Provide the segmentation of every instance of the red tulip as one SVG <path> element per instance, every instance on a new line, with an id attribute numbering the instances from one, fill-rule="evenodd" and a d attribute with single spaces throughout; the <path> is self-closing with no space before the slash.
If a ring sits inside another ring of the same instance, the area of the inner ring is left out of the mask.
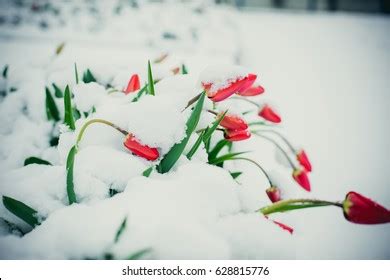
<path id="1" fill-rule="evenodd" d="M 242 91 L 236 94 L 243 96 L 256 96 L 261 94 L 265 91 L 263 87 L 259 85 L 260 86 L 257 86 L 251 87 L 244 91 Z"/>
<path id="2" fill-rule="evenodd" d="M 349 221 L 354 223 L 361 224 L 375 224 L 390 223 L 390 210 L 387 209 L 374 201 L 355 192 L 349 192 L 346 197 L 343 203 L 343 209 L 345 218 Z"/>
<path id="3" fill-rule="evenodd" d="M 267 219 L 271 220 L 272 222 L 280 227 L 284 230 L 288 231 L 291 234 L 293 234 L 294 229 L 293 228 L 289 226 L 274 220 L 267 218 L 269 217 L 265 215 L 264 217 Z"/>
<path id="4" fill-rule="evenodd" d="M 136 91 L 140 89 L 140 83 L 139 76 L 136 74 L 134 74 L 130 79 L 128 83 L 127 87 L 124 91 L 124 92 L 126 95 L 132 92 Z"/>
<path id="5" fill-rule="evenodd" d="M 248 76 L 241 78 L 239 78 L 232 82 L 229 82 L 228 86 L 219 89 L 215 91 L 212 90 L 212 83 L 203 83 L 203 86 L 207 93 L 207 95 L 212 101 L 217 102 L 224 100 L 229 97 L 235 93 L 242 91 L 244 91 L 250 87 L 254 82 L 255 81 L 257 76 L 253 74 L 248 74 Z"/>
<path id="6" fill-rule="evenodd" d="M 176 67 L 172 69 L 171 70 L 174 75 L 177 75 L 180 71 L 180 67 Z"/>
<path id="7" fill-rule="evenodd" d="M 297 159 L 299 163 L 300 163 L 302 167 L 304 167 L 307 172 L 311 172 L 312 171 L 312 167 L 310 162 L 307 156 L 307 155 L 304 150 L 300 150 L 297 154 Z"/>
<path id="8" fill-rule="evenodd" d="M 239 116 L 233 115 L 225 115 L 221 122 L 220 123 L 221 126 L 229 130 L 245 130 L 248 128 L 248 124 L 241 118 Z M 220 117 L 221 115 L 217 116 Z"/>
<path id="9" fill-rule="evenodd" d="M 151 161 L 155 160 L 159 157 L 159 153 L 157 149 L 156 148 L 152 148 L 146 145 L 142 145 L 142 144 L 138 142 L 132 134 L 128 134 L 125 139 L 124 144 L 125 147 L 129 149 L 132 153 L 136 155 Z"/>
<path id="10" fill-rule="evenodd" d="M 280 123 L 281 121 L 281 117 L 268 105 L 264 105 L 259 112 L 258 115 L 268 121 L 275 123 Z"/>
<path id="11" fill-rule="evenodd" d="M 280 189 L 274 186 L 272 186 L 266 189 L 266 193 L 270 200 L 274 203 L 281 200 L 281 194 Z"/>
<path id="12" fill-rule="evenodd" d="M 311 189 L 310 182 L 308 178 L 307 173 L 305 170 L 295 169 L 293 172 L 293 177 L 296 182 L 303 188 L 307 191 L 310 191 Z"/>
<path id="13" fill-rule="evenodd" d="M 224 136 L 225 139 L 232 142 L 237 141 L 241 141 L 250 138 L 251 134 L 248 130 L 226 130 Z"/>

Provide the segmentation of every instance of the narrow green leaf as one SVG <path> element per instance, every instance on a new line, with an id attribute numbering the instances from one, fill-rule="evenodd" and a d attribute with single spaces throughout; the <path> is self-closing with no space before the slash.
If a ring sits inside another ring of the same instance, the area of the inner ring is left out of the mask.
<path id="1" fill-rule="evenodd" d="M 230 153 L 224 155 L 220 157 L 214 159 L 208 162 L 211 164 L 215 164 L 213 165 L 218 164 L 224 162 L 224 161 L 232 159 L 237 156 L 245 153 L 249 153 L 247 151 L 246 152 L 242 152 Z"/>
<path id="2" fill-rule="evenodd" d="M 65 111 L 64 122 L 73 132 L 75 129 L 75 124 L 71 102 L 71 94 L 69 88 L 69 86 L 66 86 L 64 94 L 64 109 Z"/>
<path id="3" fill-rule="evenodd" d="M 187 154 L 187 157 L 190 161 L 192 157 L 198 149 L 200 145 L 201 144 L 204 137 L 204 135 L 206 131 L 205 129 L 204 131 L 203 131 L 199 134 L 198 138 L 190 150 Z"/>
<path id="4" fill-rule="evenodd" d="M 188 71 L 185 65 L 186 64 L 182 64 L 182 74 L 188 74 Z"/>
<path id="5" fill-rule="evenodd" d="M 133 102 L 137 102 L 143 94 L 145 91 L 146 93 L 147 87 L 148 89 L 148 84 L 146 84 L 137 94 L 132 101 Z"/>
<path id="6" fill-rule="evenodd" d="M 153 166 L 152 166 L 148 168 L 144 171 L 143 171 L 142 175 L 145 177 L 149 177 L 151 174 L 154 168 Z"/>
<path id="7" fill-rule="evenodd" d="M 80 83 L 79 82 L 79 77 L 78 72 L 77 65 L 75 62 L 74 67 L 75 76 L 76 84 Z"/>
<path id="8" fill-rule="evenodd" d="M 77 147 L 73 146 L 69 152 L 67 159 L 66 165 L 67 177 L 67 192 L 69 204 L 72 204 L 77 202 L 76 195 L 74 189 L 73 173 L 74 165 L 75 154 L 77 153 Z"/>
<path id="9" fill-rule="evenodd" d="M 40 224 L 38 219 L 37 216 L 38 212 L 27 205 L 19 201 L 7 196 L 3 196 L 2 198 L 3 204 L 7 210 L 8 210 L 16 216 L 18 217 L 24 221 L 28 224 L 33 227 Z"/>
<path id="10" fill-rule="evenodd" d="M 210 152 L 209 151 L 208 158 L 209 162 L 217 157 L 217 156 L 222 149 L 227 145 L 228 145 L 229 141 L 228 141 L 224 139 L 220 140 Z"/>
<path id="11" fill-rule="evenodd" d="M 53 165 L 48 161 L 44 160 L 37 157 L 28 157 L 30 158 L 26 158 L 24 162 L 24 166 L 26 166 L 32 164 L 50 165 Z"/>
<path id="12" fill-rule="evenodd" d="M 234 180 L 235 179 L 238 178 L 242 173 L 243 172 L 230 172 L 230 174 Z"/>
<path id="13" fill-rule="evenodd" d="M 222 121 L 225 116 L 227 112 L 226 110 L 220 117 L 216 119 L 211 127 L 206 132 L 203 137 L 203 141 L 205 142 L 208 141 L 219 125 L 221 121 Z"/>
<path id="14" fill-rule="evenodd" d="M 54 83 L 52 83 L 52 85 L 54 89 L 54 93 L 55 97 L 59 98 L 63 98 L 63 93 L 61 89 Z"/>
<path id="15" fill-rule="evenodd" d="M 58 56 L 63 50 L 65 46 L 65 42 L 62 42 L 62 43 L 58 45 L 55 51 L 55 54 Z"/>
<path id="16" fill-rule="evenodd" d="M 0 218 L 0 223 L 2 223 L 6 225 L 8 230 L 7 232 L 11 234 L 19 236 L 22 236 L 26 233 L 15 224 L 3 218 Z"/>
<path id="17" fill-rule="evenodd" d="M 2 75 L 4 79 L 5 78 L 6 80 L 8 73 L 9 65 L 5 65 L 3 69 Z"/>
<path id="18" fill-rule="evenodd" d="M 152 249 L 146 248 L 148 249 L 143 249 L 136 252 L 132 254 L 125 259 L 129 260 L 137 260 L 144 256 L 146 254 L 152 251 L 150 250 Z"/>
<path id="19" fill-rule="evenodd" d="M 167 154 L 163 158 L 160 163 L 157 167 L 158 172 L 165 173 L 169 171 L 174 165 L 181 155 L 184 149 L 188 142 L 191 135 L 194 131 L 199 121 L 203 106 L 205 98 L 205 92 L 202 93 L 193 110 L 186 124 L 187 128 L 186 129 L 186 135 L 183 140 L 179 143 L 175 144 Z"/>
<path id="20" fill-rule="evenodd" d="M 155 94 L 154 86 L 154 82 L 152 72 L 150 61 L 149 59 L 148 64 L 148 90 L 149 94 L 154 96 Z"/>
<path id="21" fill-rule="evenodd" d="M 117 231 L 115 236 L 114 243 L 117 243 L 119 240 L 121 236 L 126 228 L 127 221 L 127 217 L 125 217 Z"/>
<path id="22" fill-rule="evenodd" d="M 73 107 L 73 114 L 75 121 L 81 118 L 81 114 L 80 111 Z"/>
<path id="23" fill-rule="evenodd" d="M 58 109 L 56 104 L 51 94 L 50 90 L 46 87 L 45 89 L 46 97 L 46 102 L 45 100 L 46 108 L 46 112 L 48 120 L 52 120 L 59 121 L 60 119 L 60 117 Z"/>
<path id="24" fill-rule="evenodd" d="M 92 73 L 88 68 L 83 74 L 83 79 L 82 79 L 84 83 L 96 82 L 96 80 Z"/>

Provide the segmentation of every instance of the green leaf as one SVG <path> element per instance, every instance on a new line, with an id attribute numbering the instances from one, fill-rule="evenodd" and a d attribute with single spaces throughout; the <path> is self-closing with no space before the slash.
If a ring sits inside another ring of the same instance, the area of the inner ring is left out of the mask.
<path id="1" fill-rule="evenodd" d="M 137 94 L 132 101 L 133 102 L 137 102 L 143 94 L 145 91 L 146 93 L 146 91 L 148 87 L 147 83 Z"/>
<path id="2" fill-rule="evenodd" d="M 63 93 L 61 89 L 54 83 L 52 83 L 52 85 L 54 89 L 54 93 L 55 97 L 59 98 L 63 98 Z"/>
<path id="3" fill-rule="evenodd" d="M 238 178 L 242 173 L 243 172 L 230 172 L 230 174 L 234 180 L 235 179 Z"/>
<path id="4" fill-rule="evenodd" d="M 220 117 L 216 119 L 211 127 L 206 132 L 203 137 L 203 141 L 205 142 L 208 141 L 219 125 L 225 116 L 227 112 L 226 110 Z"/>
<path id="5" fill-rule="evenodd" d="M 79 82 L 79 79 L 77 65 L 75 62 L 74 67 L 75 76 L 76 84 L 80 83 Z"/>
<path id="6" fill-rule="evenodd" d="M 237 156 L 249 152 L 245 151 L 247 152 L 243 152 L 229 153 L 224 155 L 220 157 L 214 159 L 208 162 L 211 164 L 215 164 L 214 165 L 224 162 L 224 161 L 233 159 Z"/>
<path id="7" fill-rule="evenodd" d="M 71 94 L 69 88 L 69 86 L 66 86 L 64 94 L 64 109 L 65 111 L 64 122 L 73 132 L 75 129 L 75 124 L 71 102 Z"/>
<path id="8" fill-rule="evenodd" d="M 186 64 L 182 64 L 182 74 L 188 74 L 188 71 L 185 65 Z"/>
<path id="9" fill-rule="evenodd" d="M 114 243 L 117 243 L 119 240 L 121 236 L 126 228 L 127 221 L 127 217 L 125 217 L 117 231 L 115 236 Z"/>
<path id="10" fill-rule="evenodd" d="M 217 156 L 222 149 L 227 145 L 228 145 L 229 141 L 228 141 L 224 139 L 220 140 L 210 152 L 209 151 L 208 158 L 209 162 L 217 157 Z"/>
<path id="11" fill-rule="evenodd" d="M 81 116 L 80 111 L 75 108 L 73 108 L 73 114 L 75 121 L 81 118 Z"/>
<path id="12" fill-rule="evenodd" d="M 153 166 L 152 166 L 148 168 L 144 171 L 143 171 L 142 175 L 145 177 L 149 177 L 151 174 L 154 168 Z"/>
<path id="13" fill-rule="evenodd" d="M 187 154 L 187 158 L 190 160 L 197 150 L 202 142 L 204 135 L 206 131 L 207 130 L 203 130 L 199 135 L 198 138 L 190 150 Z"/>
<path id="14" fill-rule="evenodd" d="M 83 82 L 85 83 L 96 82 L 96 80 L 92 73 L 88 68 L 83 74 Z"/>
<path id="15" fill-rule="evenodd" d="M 28 224 L 33 227 L 40 224 L 38 219 L 37 216 L 38 212 L 27 205 L 19 201 L 7 196 L 3 196 L 2 198 L 3 204 L 5 207 L 7 209 L 16 216 L 23 220 L 24 221 Z"/>
<path id="16" fill-rule="evenodd" d="M 190 138 L 191 135 L 194 131 L 199 121 L 203 106 L 205 98 L 205 92 L 202 93 L 193 110 L 186 124 L 187 128 L 186 129 L 186 134 L 184 138 L 181 142 L 174 145 L 170 150 L 163 158 L 160 163 L 157 167 L 158 172 L 165 173 L 169 171 L 174 165 L 181 155 Z"/>
<path id="17" fill-rule="evenodd" d="M 136 252 L 132 254 L 125 259 L 129 260 L 137 260 L 144 256 L 146 254 L 152 251 L 150 250 L 152 249 L 146 248 L 148 249 L 143 249 Z"/>
<path id="18" fill-rule="evenodd" d="M 58 45 L 55 51 L 55 54 L 58 56 L 63 50 L 65 46 L 65 42 L 62 42 L 62 43 Z"/>
<path id="19" fill-rule="evenodd" d="M 48 120 L 52 120 L 59 121 L 60 119 L 60 117 L 58 109 L 56 104 L 51 94 L 50 90 L 46 87 L 45 89 L 46 95 L 46 102 L 45 100 L 46 108 L 46 112 Z"/>
<path id="20" fill-rule="evenodd" d="M 75 154 L 77 153 L 77 147 L 73 146 L 69 152 L 67 159 L 66 165 L 67 177 L 66 185 L 67 187 L 67 192 L 69 204 L 77 203 L 76 195 L 74 189 L 73 173 L 74 165 Z"/>
<path id="21" fill-rule="evenodd" d="M 5 65 L 3 69 L 2 75 L 4 79 L 5 78 L 6 80 L 8 73 L 9 65 Z"/>
<path id="22" fill-rule="evenodd" d="M 50 165 L 53 165 L 48 161 L 44 160 L 37 157 L 28 157 L 30 158 L 26 158 L 24 162 L 24 166 L 26 166 L 32 164 Z"/>
<path id="23" fill-rule="evenodd" d="M 148 90 L 149 94 L 154 96 L 155 94 L 154 85 L 154 81 L 151 68 L 150 59 L 148 62 Z"/>

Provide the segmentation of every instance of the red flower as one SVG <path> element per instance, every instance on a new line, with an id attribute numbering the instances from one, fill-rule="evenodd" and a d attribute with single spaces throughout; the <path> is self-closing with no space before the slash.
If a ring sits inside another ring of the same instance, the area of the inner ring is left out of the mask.
<path id="1" fill-rule="evenodd" d="M 232 82 L 231 80 L 227 86 L 223 88 L 222 88 L 215 91 L 212 90 L 212 83 L 203 83 L 203 86 L 207 93 L 207 95 L 212 101 L 217 102 L 224 100 L 229 97 L 235 93 L 239 92 L 244 91 L 250 87 L 255 81 L 257 76 L 253 74 L 248 74 L 248 76 L 241 78 L 239 78 Z"/>
<path id="2" fill-rule="evenodd" d="M 280 189 L 274 186 L 272 186 L 266 189 L 266 193 L 270 200 L 274 203 L 281 200 L 281 194 Z"/>
<path id="3" fill-rule="evenodd" d="M 300 163 L 302 167 L 304 167 L 307 172 L 311 172 L 312 171 L 312 167 L 310 162 L 307 156 L 307 155 L 304 150 L 300 150 L 297 154 L 297 159 L 299 163 Z"/>
<path id="4" fill-rule="evenodd" d="M 349 221 L 354 223 L 361 224 L 373 224 L 390 223 L 390 211 L 369 198 L 365 197 L 358 193 L 354 192 L 349 192 L 346 197 L 343 203 L 343 209 L 345 218 Z"/>
<path id="5" fill-rule="evenodd" d="M 291 234 L 293 234 L 294 229 L 293 228 L 289 226 L 274 220 L 270 219 L 272 222 L 282 228 L 282 229 L 287 231 Z M 267 219 L 269 219 L 268 216 L 265 215 L 264 217 Z"/>
<path id="6" fill-rule="evenodd" d="M 310 182 L 307 175 L 307 172 L 304 170 L 295 169 L 293 172 L 293 177 L 296 182 L 303 188 L 307 191 L 310 191 L 311 189 Z"/>
<path id="7" fill-rule="evenodd" d="M 171 70 L 174 75 L 175 75 L 179 74 L 180 70 L 180 67 L 176 67 L 172 69 Z"/>
<path id="8" fill-rule="evenodd" d="M 279 123 L 281 122 L 281 118 L 268 104 L 264 105 L 258 113 L 258 115 L 268 121 L 275 123 Z"/>
<path id="9" fill-rule="evenodd" d="M 224 136 L 225 139 L 232 142 L 237 141 L 241 141 L 250 138 L 251 134 L 248 130 L 226 130 Z"/>
<path id="10" fill-rule="evenodd" d="M 251 87 L 244 91 L 242 91 L 236 94 L 243 96 L 256 96 L 261 94 L 265 91 L 263 87 L 259 85 L 260 86 L 257 86 Z"/>
<path id="11" fill-rule="evenodd" d="M 133 134 L 128 134 L 125 139 L 124 144 L 125 147 L 129 149 L 132 153 L 136 155 L 151 161 L 155 160 L 159 157 L 159 153 L 157 149 L 155 148 L 151 148 L 147 145 L 143 145 L 136 140 Z"/>
<path id="12" fill-rule="evenodd" d="M 220 123 L 221 126 L 229 130 L 245 130 L 248 128 L 248 124 L 241 118 L 239 116 L 233 115 L 225 115 L 221 122 Z M 221 115 L 217 116 L 220 117 L 220 116 Z"/>
<path id="13" fill-rule="evenodd" d="M 128 83 L 127 87 L 124 91 L 124 92 L 126 95 L 132 92 L 136 91 L 140 89 L 140 83 L 139 76 L 136 74 L 134 74 L 130 79 Z"/>

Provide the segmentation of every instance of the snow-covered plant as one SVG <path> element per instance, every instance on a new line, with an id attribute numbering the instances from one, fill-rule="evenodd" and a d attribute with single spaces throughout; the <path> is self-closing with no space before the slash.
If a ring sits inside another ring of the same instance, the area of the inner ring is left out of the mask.
<path id="1" fill-rule="evenodd" d="M 180 139 L 175 141 L 167 148 L 153 144 L 149 141 L 143 142 L 141 135 L 122 126 L 128 122 L 137 122 L 137 119 L 127 119 L 125 114 L 119 123 L 101 117 L 101 113 L 96 105 L 106 99 L 98 97 L 99 82 L 90 69 L 86 69 L 80 82 L 77 66 L 75 64 L 75 77 L 77 85 L 72 89 L 68 86 L 63 91 L 53 83 L 54 97 L 49 88 L 46 88 L 46 109 L 47 119 L 57 126 L 62 123 L 66 126 L 61 137 L 67 133 L 72 135 L 72 144 L 68 149 L 66 163 L 66 191 L 69 205 L 80 202 L 74 175 L 78 157 L 86 131 L 92 126 L 101 125 L 113 128 L 112 133 L 119 133 L 122 137 L 122 148 L 146 163 L 148 167 L 140 174 L 147 178 L 155 174 L 164 174 L 169 173 L 180 165 L 183 160 L 190 161 L 202 150 L 208 156 L 204 160 L 209 164 L 228 171 L 234 180 L 243 173 L 226 170 L 226 162 L 231 161 L 245 161 L 254 165 L 266 178 L 269 184 L 264 190 L 270 201 L 270 205 L 259 205 L 257 212 L 260 219 L 269 218 L 270 214 L 315 207 L 335 206 L 340 208 L 348 221 L 360 224 L 377 224 L 390 222 L 390 210 L 355 192 L 349 192 L 343 201 L 331 201 L 315 199 L 285 197 L 279 185 L 259 162 L 244 155 L 248 152 L 237 149 L 236 142 L 241 142 L 254 137 L 259 137 L 272 143 L 280 151 L 291 170 L 291 177 L 306 191 L 311 192 L 309 176 L 312 166 L 305 150 L 296 148 L 288 139 L 275 128 L 282 120 L 280 115 L 273 106 L 267 103 L 259 104 L 250 98 L 262 94 L 266 91 L 257 81 L 257 75 L 237 66 L 214 66 L 206 68 L 199 77 L 197 84 L 193 84 L 193 91 L 198 93 L 182 102 L 178 111 L 186 118 L 184 130 Z M 157 85 L 164 83 L 164 79 L 153 79 L 152 63 L 148 62 L 147 82 L 141 87 L 141 80 L 138 74 L 132 74 L 126 87 L 119 90 L 107 84 L 101 84 L 107 88 L 108 95 L 113 94 L 127 104 L 147 101 L 160 95 Z M 37 210 L 11 197 L 3 196 L 3 204 L 11 212 L 33 227 L 42 223 L 46 217 L 39 215 Z M 78 88 L 90 83 L 93 90 L 89 105 L 78 103 Z M 247 103 L 257 110 L 235 112 L 223 103 L 228 99 L 231 101 Z M 173 77 L 169 78 L 171 83 L 180 82 L 184 75 L 188 74 L 187 68 L 183 65 L 172 69 Z M 126 225 L 126 219 L 124 219 L 115 237 L 115 242 L 118 241 Z M 292 234 L 293 230 L 290 226 L 273 220 L 276 225 Z M 63 98 L 63 118 L 56 104 L 55 98 Z M 36 158 L 29 158 L 26 163 L 50 164 L 49 162 Z M 208 124 L 200 121 L 206 116 L 211 117 L 213 121 Z M 166 55 L 154 61 L 155 65 L 165 61 Z M 132 258 L 140 256 L 148 250 L 135 253 Z M 113 196 L 122 190 L 118 189 L 109 194 Z M 249 122 L 249 116 L 258 118 Z M 113 258 L 110 254 L 106 258 Z"/>

